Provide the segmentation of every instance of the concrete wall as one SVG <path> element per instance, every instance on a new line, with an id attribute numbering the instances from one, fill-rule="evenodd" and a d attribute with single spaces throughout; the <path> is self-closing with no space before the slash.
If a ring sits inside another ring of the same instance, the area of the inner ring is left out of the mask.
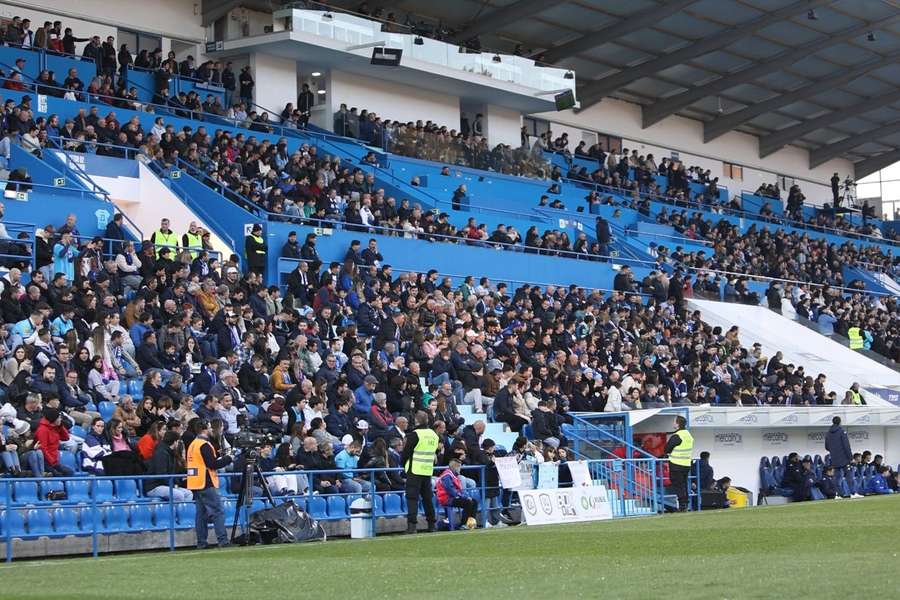
<path id="1" fill-rule="evenodd" d="M 355 107 L 372 111 L 383 118 L 405 121 L 430 120 L 440 125 L 445 125 L 453 129 L 458 129 L 460 114 L 460 98 L 377 79 L 377 67 L 372 67 L 373 78 L 335 70 L 331 70 L 329 94 L 332 112 L 336 112 L 342 103 L 346 103 L 348 108 Z"/>
<path id="2" fill-rule="evenodd" d="M 519 111 L 495 105 L 488 105 L 484 116 L 485 124 L 485 132 L 491 146 L 502 143 L 507 144 L 515 148 L 521 145 L 520 133 L 522 124 L 522 117 Z"/>
<path id="3" fill-rule="evenodd" d="M 296 61 L 272 55 L 257 52 L 250 56 L 251 72 L 255 81 L 254 94 L 254 101 L 260 106 L 275 112 L 270 114 L 271 120 L 277 120 L 287 103 L 296 103 L 297 97 Z"/>
<path id="4" fill-rule="evenodd" d="M 641 110 L 639 105 L 606 97 L 602 102 L 576 113 L 571 111 L 538 113 L 532 116 L 568 126 L 623 137 L 623 147 L 637 148 L 640 153 L 652 152 L 657 159 L 669 155 L 672 150 L 679 152 L 680 158 L 689 165 L 704 165 L 732 191 L 747 189 L 755 190 L 761 182 L 774 183 L 776 174 L 798 179 L 810 203 L 821 203 L 830 197 L 829 179 L 836 170 L 843 176 L 853 172 L 852 162 L 841 159 L 832 160 L 812 170 L 808 166 L 808 151 L 791 145 L 761 160 L 758 155 L 758 138 L 749 134 L 731 132 L 708 143 L 703 143 L 703 124 L 699 121 L 674 115 L 647 129 L 642 129 Z M 736 182 L 723 179 L 722 160 L 744 166 L 744 182 Z"/>

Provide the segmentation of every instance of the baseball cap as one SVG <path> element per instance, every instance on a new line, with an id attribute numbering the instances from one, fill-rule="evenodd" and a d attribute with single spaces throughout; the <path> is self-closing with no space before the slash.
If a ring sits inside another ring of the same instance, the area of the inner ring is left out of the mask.
<path id="1" fill-rule="evenodd" d="M 494 372 L 492 371 L 502 370 L 503 365 L 501 361 L 497 359 L 489 359 L 486 364 L 486 368 L 488 372 Z"/>

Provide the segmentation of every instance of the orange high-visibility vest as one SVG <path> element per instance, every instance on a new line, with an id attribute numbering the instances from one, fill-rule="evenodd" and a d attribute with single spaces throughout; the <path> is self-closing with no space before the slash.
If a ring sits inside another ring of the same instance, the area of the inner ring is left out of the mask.
<path id="1" fill-rule="evenodd" d="M 192 490 L 203 490 L 206 486 L 206 479 L 208 474 L 213 487 L 218 488 L 219 484 L 217 472 L 213 469 L 207 469 L 201 453 L 201 449 L 205 444 L 210 446 L 215 457 L 215 448 L 207 441 L 200 438 L 195 438 L 190 445 L 187 454 L 187 489 Z"/>

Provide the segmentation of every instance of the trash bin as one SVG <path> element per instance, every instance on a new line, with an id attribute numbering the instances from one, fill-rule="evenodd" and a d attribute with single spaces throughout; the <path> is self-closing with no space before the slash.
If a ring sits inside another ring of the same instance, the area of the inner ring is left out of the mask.
<path id="1" fill-rule="evenodd" d="M 358 498 L 352 502 L 349 509 L 350 515 L 350 534 L 352 539 L 368 538 L 373 536 L 371 519 L 372 517 L 372 502 L 364 498 Z"/>

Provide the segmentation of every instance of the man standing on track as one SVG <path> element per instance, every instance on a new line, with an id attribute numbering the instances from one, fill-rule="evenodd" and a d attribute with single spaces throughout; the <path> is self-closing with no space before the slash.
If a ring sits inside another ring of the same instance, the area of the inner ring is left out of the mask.
<path id="1" fill-rule="evenodd" d="M 435 531 L 435 524 L 436 520 L 434 507 L 431 481 L 439 443 L 438 435 L 428 426 L 428 415 L 422 411 L 418 411 L 415 415 L 415 430 L 407 434 L 401 460 L 407 475 L 406 487 L 405 491 L 408 509 L 407 514 L 407 534 L 417 533 L 418 502 L 421 497 L 426 517 L 429 532 Z"/>
<path id="2" fill-rule="evenodd" d="M 669 458 L 669 474 L 672 485 L 678 497 L 678 509 L 681 513 L 688 509 L 688 477 L 691 467 L 693 444 L 693 437 L 686 428 L 687 422 L 683 416 L 677 416 L 675 420 L 676 430 L 670 437 L 665 447 L 665 453 Z"/>

